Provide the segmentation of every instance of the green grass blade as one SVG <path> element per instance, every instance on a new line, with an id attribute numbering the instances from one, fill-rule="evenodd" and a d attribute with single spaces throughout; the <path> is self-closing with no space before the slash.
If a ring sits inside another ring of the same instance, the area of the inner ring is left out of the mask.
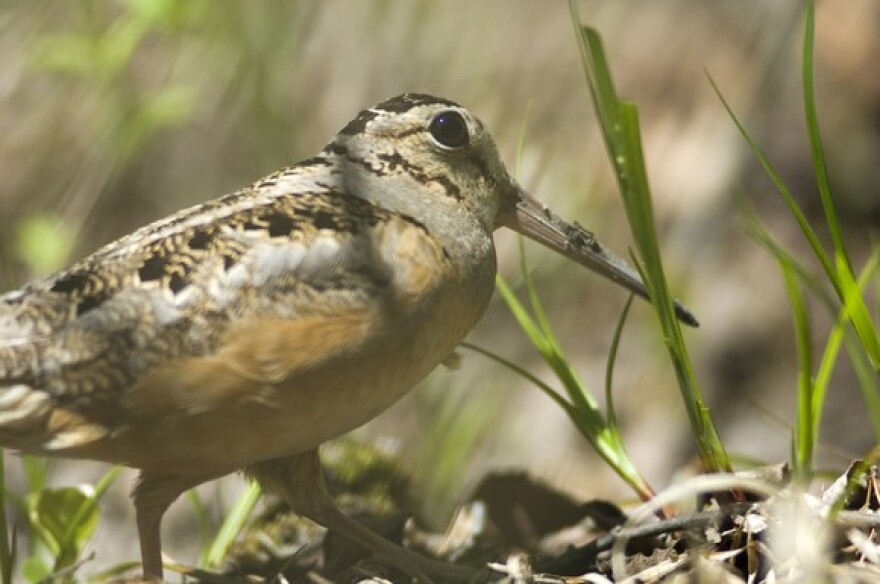
<path id="1" fill-rule="evenodd" d="M 205 555 L 205 567 L 212 568 L 219 566 L 223 560 L 230 546 L 238 535 L 257 503 L 261 494 L 260 485 L 254 481 L 249 482 L 245 491 L 227 515 Z"/>
<path id="2" fill-rule="evenodd" d="M 574 425 L 591 446 L 644 501 L 650 499 L 654 492 L 628 457 L 618 432 L 608 427 L 597 410 L 582 409 L 574 406 L 555 390 L 518 365 L 490 351 L 473 344 L 465 342 L 460 345 L 493 360 L 533 383 L 562 408 Z"/>
<path id="3" fill-rule="evenodd" d="M 840 348 L 843 342 L 846 331 L 846 321 L 845 312 L 841 311 L 829 334 L 823 354 L 813 382 L 812 396 L 810 409 L 813 413 L 813 423 L 812 434 L 815 440 L 819 441 L 821 416 L 824 406 L 824 402 L 831 377 L 838 358 Z"/>
<path id="4" fill-rule="evenodd" d="M 130 572 L 141 569 L 141 563 L 138 559 L 137 561 L 129 561 L 118 563 L 109 568 L 93 575 L 87 580 L 88 584 L 102 584 L 123 582 L 139 582 L 132 578 Z M 182 580 L 183 584 L 188 581 Z"/>
<path id="5" fill-rule="evenodd" d="M 653 491 L 630 460 L 616 428 L 610 428 L 604 419 L 595 401 L 573 371 L 557 342 L 533 287 L 530 296 L 531 304 L 542 314 L 540 323 L 533 318 L 502 277 L 497 276 L 496 287 L 522 329 L 545 361 L 561 381 L 571 401 L 566 400 L 561 394 L 523 369 L 495 354 L 470 344 L 462 345 L 493 359 L 532 382 L 562 408 L 588 442 L 641 498 L 646 499 L 653 495 Z M 532 284 L 523 263 L 523 276 L 527 287 Z"/>
<path id="6" fill-rule="evenodd" d="M 31 455 L 24 455 L 22 459 L 27 487 L 27 492 L 34 493 L 43 490 L 46 486 L 48 474 L 48 458 Z"/>
<path id="7" fill-rule="evenodd" d="M 597 404 L 585 387 L 581 379 L 570 365 L 557 339 L 541 302 L 526 262 L 526 258 L 522 238 L 519 238 L 520 266 L 524 285 L 534 319 L 544 340 L 546 349 L 541 352 L 543 358 L 561 381 L 575 407 L 582 409 L 597 409 Z"/>
<path id="8" fill-rule="evenodd" d="M 730 117 L 777 190 L 783 198 L 817 258 L 821 264 L 840 301 L 848 306 L 849 317 L 875 369 L 880 371 L 880 338 L 863 298 L 853 294 L 856 284 L 845 250 L 831 199 L 818 127 L 813 95 L 806 96 L 807 121 L 820 195 L 834 243 L 835 251 L 833 260 L 824 249 L 818 237 L 786 185 L 762 150 L 753 140 L 722 94 L 712 78 L 708 76 L 710 84 Z M 805 59 L 811 60 L 805 65 L 805 92 L 812 92 L 812 43 L 809 37 L 805 43 Z M 812 33 L 808 9 L 808 35 Z M 806 71 L 807 64 L 811 71 Z"/>
<path id="9" fill-rule="evenodd" d="M 527 264 L 523 238 L 519 236 L 518 243 L 520 262 L 520 273 L 526 292 L 531 310 L 531 316 L 504 280 L 499 277 L 498 289 L 504 299 L 522 327 L 523 323 L 529 323 L 527 333 L 533 345 L 537 347 L 542 357 L 561 381 L 574 405 L 565 402 L 567 407 L 573 407 L 576 412 L 598 411 L 596 404 L 578 376 L 570 366 L 556 337 L 539 297 Z M 529 106 L 520 133 L 517 144 L 516 175 L 520 173 L 522 152 L 524 148 L 531 106 Z M 596 426 L 597 422 L 590 416 L 586 417 L 591 419 L 583 422 L 591 426 Z M 555 392 L 551 397 L 558 403 L 563 399 Z M 539 386 L 547 393 L 549 386 Z M 529 375 L 530 380 L 534 383 L 538 380 Z M 500 359 L 496 354 L 495 358 Z"/>
<path id="10" fill-rule="evenodd" d="M 810 225 L 806 217 L 795 200 L 792 194 L 761 148 L 752 138 L 741 121 L 723 95 L 712 77 L 707 74 L 708 79 L 716 95 L 743 138 L 778 192 L 783 198 L 800 228 L 831 281 L 836 283 L 834 265 L 822 245 L 817 235 Z"/>
<path id="11" fill-rule="evenodd" d="M 547 343 L 539 327 L 534 321 L 514 293 L 503 277 L 499 275 L 496 278 L 496 287 L 503 300 L 504 300 L 520 327 L 526 334 L 530 341 L 538 350 L 542 355 L 549 350 Z"/>
<path id="12" fill-rule="evenodd" d="M 556 350 L 560 347 L 554 335 L 551 326 L 538 296 L 533 279 L 527 265 L 523 238 L 520 236 L 518 240 L 520 267 L 521 274 L 532 313 L 534 316 L 536 323 L 547 342 L 549 347 Z"/>
<path id="13" fill-rule="evenodd" d="M 751 207 L 745 203 L 743 210 L 747 230 L 758 243 L 769 250 L 783 271 L 790 300 L 796 325 L 796 339 L 799 362 L 798 371 L 798 412 L 796 432 L 792 442 L 792 458 L 799 481 L 811 475 L 809 468 L 815 446 L 819 439 L 821 416 L 830 378 L 837 360 L 841 343 L 846 337 L 848 319 L 845 310 L 839 309 L 836 324 L 831 328 L 814 382 L 810 380 L 809 333 L 804 337 L 807 322 L 803 298 L 794 277 L 813 291 L 832 310 L 835 304 L 820 281 L 778 244 L 767 231 Z M 860 280 L 864 284 L 869 276 L 866 270 Z"/>
<path id="14" fill-rule="evenodd" d="M 852 335 L 846 335 L 845 342 L 850 359 L 866 403 L 874 431 L 876 440 L 880 443 L 880 378 L 875 367 L 867 361 L 863 343 L 857 343 L 852 339 Z M 858 286 L 861 295 L 870 282 L 874 282 L 880 265 L 880 246 L 875 246 L 859 277 Z"/>
<path id="15" fill-rule="evenodd" d="M 539 313 L 532 317 L 501 276 L 496 277 L 496 286 L 504 300 L 531 342 L 545 361 L 562 381 L 576 408 L 581 409 L 596 409 L 595 403 L 586 391 L 582 389 L 582 385 L 566 361 L 553 335 L 552 330 L 539 302 L 526 267 L 522 264 L 523 270 L 521 274 L 529 293 L 531 303 L 533 308 L 537 306 Z M 577 391 L 569 391 L 576 387 Z"/>
<path id="16" fill-rule="evenodd" d="M 745 228 L 747 232 L 760 246 L 764 248 L 779 262 L 784 262 L 794 269 L 801 281 L 826 307 L 833 314 L 838 310 L 839 306 L 834 297 L 828 290 L 824 280 L 821 280 L 812 274 L 807 267 L 788 252 L 776 241 L 763 224 L 754 209 L 748 202 L 743 200 L 740 207 L 745 223 Z"/>
<path id="17" fill-rule="evenodd" d="M 576 3 L 570 0 L 569 4 L 572 12 L 586 77 L 607 150 L 614 169 L 640 259 L 635 261 L 656 312 L 678 382 L 681 394 L 704 467 L 710 471 L 730 470 L 730 463 L 708 409 L 703 401 L 674 311 L 672 297 L 668 290 L 661 262 L 640 136 L 637 109 L 633 104 L 618 100 L 599 34 L 592 29 L 580 27 Z"/>
<path id="18" fill-rule="evenodd" d="M 617 172 L 621 177 L 621 189 L 627 214 L 640 259 L 642 274 L 661 324 L 664 334 L 672 334 L 672 342 L 677 345 L 676 350 L 684 350 L 682 335 L 674 310 L 672 297 L 668 289 L 660 255 L 646 170 L 644 166 L 637 109 L 633 104 L 619 103 L 619 110 L 621 115 L 619 122 L 623 128 L 620 152 L 617 157 L 619 168 Z"/>
<path id="19" fill-rule="evenodd" d="M 823 210 L 835 250 L 835 287 L 838 291 L 856 330 L 876 370 L 880 371 L 880 339 L 877 328 L 872 321 L 865 301 L 861 293 L 856 293 L 858 287 L 842 236 L 831 193 L 815 102 L 814 76 L 815 6 L 814 0 L 806 0 L 803 56 L 803 89 L 806 123 L 818 189 Z"/>
<path id="20" fill-rule="evenodd" d="M 519 135 L 517 140 L 515 164 L 514 168 L 517 179 L 521 179 L 522 161 L 522 154 L 524 150 L 527 135 L 528 123 L 530 118 L 532 106 L 532 102 L 529 100 L 526 110 Z"/>
<path id="21" fill-rule="evenodd" d="M 863 357 L 866 353 L 863 343 L 852 341 L 852 331 L 844 327 L 844 331 L 834 328 L 830 331 L 822 364 L 817 372 L 814 402 L 824 403 L 825 387 L 829 380 L 823 376 L 830 375 L 837 349 L 834 345 L 839 340 L 834 336 L 841 334 L 859 381 L 877 439 L 880 441 L 880 396 L 876 372 Z M 843 318 L 855 327 L 848 313 L 843 309 L 839 309 L 834 297 L 828 292 L 828 287 L 780 245 L 769 233 L 762 223 L 754 210 L 746 201 L 741 206 L 746 229 L 751 237 L 760 245 L 770 252 L 779 263 L 785 263 L 795 271 L 803 284 L 832 312 L 837 311 L 838 319 Z M 859 278 L 856 289 L 849 290 L 847 297 L 862 297 L 877 268 L 880 247 L 876 247 Z M 813 411 L 822 411 L 820 406 Z"/>
<path id="22" fill-rule="evenodd" d="M 804 103 L 806 122 L 819 194 L 823 209 L 836 252 L 844 256 L 849 271 L 851 272 L 835 209 L 833 204 L 818 121 L 818 117 L 815 103 L 813 55 L 814 51 L 815 23 L 815 11 L 814 0 L 806 0 L 804 40 L 802 70 Z"/>
<path id="23" fill-rule="evenodd" d="M 201 497 L 196 489 L 189 489 L 186 495 L 192 508 L 199 534 L 200 546 L 200 551 L 198 565 L 205 566 L 208 550 L 210 545 L 211 523 L 207 509 Z"/>
<path id="24" fill-rule="evenodd" d="M 496 362 L 522 377 L 537 387 L 569 415 L 573 419 L 577 416 L 572 405 L 561 395 L 557 391 L 523 368 L 517 365 L 511 361 L 489 350 L 468 342 L 462 342 L 460 346 L 478 353 Z"/>
<path id="25" fill-rule="evenodd" d="M 13 562 L 13 553 L 10 545 L 10 541 L 6 510 L 5 463 L 5 449 L 0 451 L 0 490 L 0 522 L 0 578 L 2 578 L 2 584 L 12 584 Z"/>
<path id="26" fill-rule="evenodd" d="M 634 297 L 631 293 L 626 303 L 616 326 L 606 366 L 605 383 L 606 413 L 606 417 L 609 427 L 617 431 L 618 427 L 616 415 L 613 403 L 613 376 L 619 344 L 622 334 L 623 328 L 630 310 Z"/>
<path id="27" fill-rule="evenodd" d="M 875 436 L 875 441 L 880 442 L 880 379 L 872 366 L 867 359 L 860 343 L 854 340 L 850 334 L 845 336 L 845 346 L 867 407 L 867 411 Z"/>
<path id="28" fill-rule="evenodd" d="M 783 262 L 781 267 L 792 311 L 795 329 L 795 341 L 798 358 L 797 393 L 797 418 L 794 439 L 794 475 L 804 485 L 808 484 L 812 470 L 812 460 L 816 436 L 814 430 L 820 422 L 816 419 L 822 413 L 813 410 L 813 386 L 811 377 L 812 363 L 810 325 L 805 301 L 795 273 L 791 266 Z"/>
<path id="29" fill-rule="evenodd" d="M 817 278 L 788 252 L 771 236 L 753 208 L 746 201 L 742 201 L 741 208 L 747 232 L 760 245 L 769 251 L 776 261 L 794 272 L 805 286 L 832 311 L 837 311 L 836 321 L 829 332 L 824 351 L 813 382 L 811 411 L 813 419 L 812 437 L 814 444 L 819 442 L 821 416 L 831 376 L 838 357 L 841 343 L 845 344 L 862 391 L 875 435 L 880 441 L 880 390 L 875 372 L 865 360 L 866 353 L 863 346 L 853 336 L 854 324 L 844 306 L 840 307 L 828 290 L 825 280 Z M 849 290 L 846 297 L 863 298 L 866 287 L 872 280 L 880 259 L 880 247 L 877 247 L 862 271 L 855 289 Z M 798 456 L 796 442 L 792 443 L 793 459 Z M 807 433 L 802 432 L 801 436 L 807 437 Z"/>
<path id="30" fill-rule="evenodd" d="M 563 386 L 568 390 L 575 388 L 580 389 L 570 396 L 578 408 L 589 408 L 594 405 L 590 397 L 584 389 L 582 382 L 568 365 L 541 303 L 527 264 L 523 237 L 517 237 L 520 262 L 520 274 L 528 297 L 533 319 L 514 295 L 502 293 L 510 309 L 519 315 L 518 320 L 527 319 L 534 324 L 536 329 L 530 339 L 539 350 L 543 358 L 563 382 Z M 528 121 L 532 109 L 529 103 L 517 142 L 515 169 L 515 175 L 520 176 L 522 155 L 527 135 Z M 537 336 L 541 336 L 542 344 L 534 343 Z M 504 289 L 508 291 L 509 287 L 503 281 Z"/>
<path id="31" fill-rule="evenodd" d="M 543 326 L 535 321 L 501 276 L 497 276 L 496 281 L 496 287 L 521 327 L 546 363 L 550 366 L 562 383 L 571 401 L 571 405 L 581 415 L 585 428 L 581 431 L 591 434 L 597 434 L 606 431 L 606 425 L 599 412 L 596 402 L 582 384 L 569 365 L 554 339 L 547 337 L 544 332 L 544 327 L 550 327 L 545 318 Z M 523 272 L 523 277 L 528 281 L 528 274 Z"/>
<path id="32" fill-rule="evenodd" d="M 848 264 L 842 254 L 835 254 L 840 284 L 841 296 L 845 312 L 849 318 L 876 372 L 880 372 L 880 330 L 875 325 L 872 320 L 863 295 L 863 289 L 855 280 Z"/>

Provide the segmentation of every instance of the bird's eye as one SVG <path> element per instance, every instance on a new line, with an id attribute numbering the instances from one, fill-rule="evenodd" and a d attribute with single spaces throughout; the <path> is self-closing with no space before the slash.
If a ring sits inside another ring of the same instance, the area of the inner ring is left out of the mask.
<path id="1" fill-rule="evenodd" d="M 431 135 L 438 145 L 445 148 L 454 149 L 460 148 L 466 145 L 469 140 L 469 132 L 467 124 L 461 114 L 455 111 L 444 111 L 434 117 L 428 129 Z"/>

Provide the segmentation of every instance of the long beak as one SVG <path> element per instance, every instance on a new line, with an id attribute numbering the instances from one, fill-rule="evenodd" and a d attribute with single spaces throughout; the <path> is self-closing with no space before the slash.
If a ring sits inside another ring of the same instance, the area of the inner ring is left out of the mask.
<path id="1" fill-rule="evenodd" d="M 502 209 L 499 218 L 499 223 L 539 243 L 600 274 L 648 300 L 648 294 L 638 272 L 623 260 L 612 253 L 597 240 L 594 235 L 576 223 L 572 224 L 565 221 L 555 214 L 545 205 L 530 195 L 511 180 L 511 187 L 514 191 L 506 200 L 515 202 Z M 695 316 L 675 300 L 674 305 L 677 317 L 682 323 L 695 327 L 700 326 Z"/>

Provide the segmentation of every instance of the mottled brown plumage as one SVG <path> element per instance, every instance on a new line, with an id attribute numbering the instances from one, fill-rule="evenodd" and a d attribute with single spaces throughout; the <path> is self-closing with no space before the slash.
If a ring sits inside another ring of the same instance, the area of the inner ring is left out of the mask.
<path id="1" fill-rule="evenodd" d="M 512 227 L 644 294 L 637 276 L 580 228 L 563 222 L 521 190 L 507 174 L 488 133 L 478 119 L 452 101 L 408 93 L 359 113 L 318 156 L 273 174 L 240 191 L 182 211 L 113 242 L 64 271 L 0 297 L 0 444 L 26 452 L 101 460 L 142 469 L 135 495 L 145 574 L 162 576 L 158 525 L 166 508 L 184 489 L 243 468 L 265 486 L 281 492 L 300 512 L 350 537 L 414 575 L 462 572 L 422 560 L 375 536 L 336 510 L 323 487 L 316 455 L 319 444 L 363 424 L 400 398 L 447 356 L 481 317 L 491 296 L 496 266 L 492 232 L 501 225 Z"/>

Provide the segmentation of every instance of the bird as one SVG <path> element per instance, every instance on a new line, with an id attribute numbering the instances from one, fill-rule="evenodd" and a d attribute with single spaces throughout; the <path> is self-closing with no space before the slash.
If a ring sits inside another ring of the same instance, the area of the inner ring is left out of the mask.
<path id="1" fill-rule="evenodd" d="M 172 214 L 111 242 L 70 267 L 0 296 L 0 445 L 18 452 L 122 464 L 140 471 L 132 492 L 144 577 L 162 580 L 161 518 L 169 506 L 187 489 L 239 470 L 288 501 L 296 512 L 346 537 L 405 572 L 428 582 L 432 575 L 462 576 L 460 568 L 429 560 L 381 538 L 337 509 L 323 484 L 318 446 L 363 425 L 401 398 L 450 355 L 483 315 L 493 294 L 497 266 L 493 232 L 504 226 L 604 275 L 640 296 L 647 297 L 640 275 L 578 224 L 564 221 L 511 178 L 485 125 L 472 112 L 451 100 L 420 93 L 404 93 L 360 112 L 315 156 L 264 177 L 248 187 Z M 677 303 L 678 318 L 695 326 L 694 316 Z"/>

